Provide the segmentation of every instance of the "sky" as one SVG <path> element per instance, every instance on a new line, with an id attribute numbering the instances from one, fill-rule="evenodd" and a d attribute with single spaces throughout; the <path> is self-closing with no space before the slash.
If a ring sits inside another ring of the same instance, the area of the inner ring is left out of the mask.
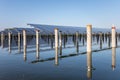
<path id="1" fill-rule="evenodd" d="M 86 27 L 87 24 L 91 24 L 94 26 L 92 27 L 107 28 L 111 28 L 112 24 L 113 24 L 118 28 L 120 28 L 120 7 L 120 0 L 0 0 L 0 30 L 5 28 L 14 27 L 27 27 L 27 23 L 42 24 L 56 25 L 73 26 L 77 26 Z"/>

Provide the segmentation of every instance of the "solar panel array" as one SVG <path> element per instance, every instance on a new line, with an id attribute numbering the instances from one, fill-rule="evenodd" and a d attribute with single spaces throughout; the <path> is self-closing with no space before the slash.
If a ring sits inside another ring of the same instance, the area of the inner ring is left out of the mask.
<path id="1" fill-rule="evenodd" d="M 53 25 L 49 25 L 35 24 L 27 24 L 30 25 L 30 26 L 35 28 L 41 30 L 40 32 L 48 34 L 52 33 L 53 35 L 54 33 L 54 29 L 57 28 L 60 30 L 58 31 L 62 31 L 64 33 L 69 34 L 73 34 L 78 31 L 79 33 L 83 33 L 86 32 L 86 27 L 80 27 L 66 26 L 61 26 Z M 110 32 L 111 29 L 107 29 L 97 28 L 93 28 L 93 32 L 97 33 L 100 32 L 105 32 L 103 33 L 107 32 Z"/>
<path id="2" fill-rule="evenodd" d="M 0 32 L 3 33 L 6 35 L 9 33 L 7 32 L 11 32 L 12 35 L 18 35 L 16 34 L 21 33 L 22 35 L 23 30 L 26 30 L 26 33 L 29 35 L 34 35 L 35 33 L 35 29 L 33 28 L 8 28 Z"/>
<path id="3" fill-rule="evenodd" d="M 16 35 L 18 32 L 22 34 L 22 31 L 25 30 L 26 30 L 27 34 L 27 35 L 31 35 L 35 34 L 35 30 L 38 29 L 36 30 L 40 30 L 40 34 L 42 35 L 42 34 L 46 35 L 50 34 L 54 34 L 54 29 L 56 28 L 60 29 L 58 30 L 63 32 L 61 33 L 70 34 L 76 34 L 74 33 L 78 31 L 80 33 L 85 33 L 86 31 L 86 27 L 79 27 L 69 26 L 65 26 L 51 25 L 36 24 L 27 24 L 31 27 L 29 28 L 8 28 L 3 31 L 0 31 L 4 33 L 4 34 L 8 34 L 8 32 L 10 32 L 14 35 Z M 103 33 L 111 32 L 111 26 L 109 29 L 99 28 L 94 28 L 93 26 L 92 31 L 94 33 L 104 32 Z M 120 30 L 117 29 L 117 32 L 120 32 Z"/>

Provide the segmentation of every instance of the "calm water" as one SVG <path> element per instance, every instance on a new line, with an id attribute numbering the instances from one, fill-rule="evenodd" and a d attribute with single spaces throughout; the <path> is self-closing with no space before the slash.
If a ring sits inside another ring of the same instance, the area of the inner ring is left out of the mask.
<path id="1" fill-rule="evenodd" d="M 12 53 L 8 53 L 7 49 L 2 49 L 0 48 L 1 53 L 0 54 L 0 80 L 119 80 L 120 78 L 119 73 L 120 75 L 120 48 L 116 48 L 116 52 L 114 49 L 111 49 L 92 53 L 92 59 L 91 64 L 93 68 L 91 71 L 88 71 L 87 66 L 87 56 L 86 54 L 82 54 L 75 56 L 71 56 L 64 58 L 60 58 L 59 60 L 59 64 L 57 65 L 53 64 L 56 62 L 53 60 L 41 62 L 33 63 L 31 62 L 36 60 L 36 53 L 34 52 L 28 52 L 27 55 L 27 59 L 28 60 L 24 61 L 23 54 L 16 53 L 14 50 Z M 54 52 L 53 50 L 51 51 L 40 52 L 40 59 L 45 59 L 50 57 L 54 57 Z M 75 51 L 74 47 L 69 49 L 62 50 L 64 54 L 74 53 Z M 112 65 L 113 63 L 115 67 L 113 70 Z M 112 60 L 112 56 L 113 54 L 113 58 Z M 112 51 L 113 50 L 113 53 Z"/>

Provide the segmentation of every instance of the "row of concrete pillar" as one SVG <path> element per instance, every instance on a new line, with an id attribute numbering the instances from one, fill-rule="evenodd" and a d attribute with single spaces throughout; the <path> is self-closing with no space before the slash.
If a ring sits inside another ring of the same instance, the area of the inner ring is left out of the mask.
<path id="1" fill-rule="evenodd" d="M 98 43 L 96 44 L 100 44 L 100 49 L 102 49 L 102 45 L 105 41 L 108 42 L 108 46 L 110 49 L 111 45 L 111 33 L 109 33 L 105 34 L 100 32 L 100 33 L 95 34 L 94 32 L 92 35 L 92 41 Z M 8 46 L 9 48 L 10 41 L 11 43 L 13 38 L 14 38 L 16 42 L 15 43 L 17 44 L 18 48 L 18 52 L 20 52 L 20 47 L 19 47 L 21 43 L 20 41 L 23 41 L 19 38 L 22 38 L 20 33 L 18 31 L 18 35 L 13 35 L 17 37 L 13 37 L 13 36 L 12 33 L 8 32 Z M 85 36 L 81 36 L 81 35 L 78 31 L 78 36 L 75 34 L 73 36 L 73 42 L 75 47 L 76 45 L 76 41 L 78 41 L 81 45 L 81 40 L 84 47 L 84 45 L 85 45 L 87 40 L 86 39 L 86 34 L 82 34 Z M 54 47 L 54 35 L 51 35 L 51 38 L 50 36 L 46 36 L 45 39 L 43 35 L 41 35 L 41 39 L 42 37 L 45 41 L 48 37 L 48 44 L 51 44 L 51 49 L 55 48 Z M 61 32 L 62 36 L 61 34 L 62 38 L 62 40 L 63 44 L 62 42 L 63 46 L 62 44 L 63 48 L 66 48 L 66 44 L 68 36 L 69 37 L 73 35 L 68 35 Z M 4 40 L 4 36 L 6 36 L 2 33 L 0 38 L 1 38 L 0 42 L 1 40 L 1 46 L 4 47 L 4 44 L 7 40 Z M 116 47 L 119 39 L 120 41 L 120 35 L 116 33 Z M 34 37 L 35 37 L 35 35 L 31 35 Z M 29 40 L 30 42 L 31 37 Z M 28 34 L 27 37 L 28 39 Z M 9 37 L 10 35 L 10 39 Z M 78 39 L 76 38 L 78 37 Z M 27 41 L 28 43 L 28 40 Z M 50 40 L 52 41 L 49 41 Z M 11 45 L 12 47 L 12 44 Z"/>
<path id="2" fill-rule="evenodd" d="M 86 32 L 86 36 L 87 46 L 86 50 L 87 54 L 87 74 L 88 72 L 87 76 L 90 77 L 91 77 L 91 72 L 93 68 L 92 63 L 92 36 L 93 38 L 92 33 L 92 26 L 90 23 L 88 26 L 87 24 Z M 62 55 L 62 31 L 60 31 L 58 30 L 60 29 L 56 28 L 54 30 L 55 35 L 54 33 L 55 37 L 54 35 L 55 41 L 55 64 L 58 65 L 59 55 Z M 107 38 L 109 39 L 108 42 L 109 44 L 108 44 L 110 48 L 110 43 L 112 42 L 111 47 L 112 45 L 112 66 L 114 69 L 115 65 L 115 49 L 117 46 L 116 29 L 113 25 L 111 33 L 111 38 Z M 39 56 L 40 48 L 40 31 L 38 30 L 36 30 L 36 58 L 39 59 L 40 55 Z M 26 35 L 27 35 L 25 30 L 23 30 L 23 53 L 24 59 L 26 59 L 27 45 L 27 39 Z M 74 41 L 75 41 L 76 51 L 78 55 L 79 52 L 79 32 L 76 32 L 76 35 Z M 9 32 L 8 35 L 8 40 L 9 52 L 11 52 L 11 32 Z M 21 46 L 20 41 L 21 43 L 20 39 L 21 41 L 20 36 L 22 34 L 18 33 L 18 51 L 21 52 L 21 48 L 20 44 Z M 102 49 L 102 40 L 103 36 L 102 38 L 103 34 L 101 33 L 99 34 L 100 42 L 100 49 Z M 3 43 L 4 39 L 4 34 L 1 34 L 1 45 L 3 45 L 4 41 Z M 66 36 L 64 36 L 64 46 L 65 48 L 65 43 L 67 39 L 66 40 Z M 53 44 L 53 42 L 50 43 Z M 51 39 L 53 39 L 52 37 Z M 52 47 L 53 49 L 53 46 Z"/>
<path id="3" fill-rule="evenodd" d="M 95 36 L 99 37 L 100 43 L 100 49 L 102 49 L 103 33 L 99 33 L 99 36 L 95 35 L 92 34 L 92 25 L 87 25 L 86 32 L 86 38 L 84 33 L 83 40 L 83 44 L 84 46 L 84 41 L 87 41 L 87 52 L 91 52 L 92 50 L 92 38 L 93 36 L 93 40 Z M 65 45 L 67 41 L 67 34 L 66 36 L 64 32 L 64 37 L 61 30 L 60 32 L 59 29 L 55 28 L 55 35 L 54 33 L 55 37 L 55 45 L 56 57 L 58 57 L 58 48 L 59 50 L 59 54 L 62 55 L 62 43 L 64 47 L 65 49 Z M 110 44 L 112 40 L 112 47 L 116 47 L 117 43 L 117 38 L 115 38 L 119 35 L 116 36 L 116 34 L 115 27 L 112 27 L 112 32 L 110 33 L 112 33 L 110 37 L 110 34 L 107 34 L 109 38 L 108 39 L 108 45 L 110 48 Z M 40 36 L 39 38 L 40 34 L 39 30 L 36 30 L 36 57 L 39 58 L 40 46 Z M 76 48 L 76 52 L 79 53 L 79 42 L 80 36 L 79 32 L 76 32 L 76 35 L 72 38 L 74 38 L 73 40 L 75 44 Z M 26 35 L 27 35 L 25 30 L 23 30 L 23 46 L 24 58 L 26 55 L 27 44 Z M 10 31 L 8 34 L 8 42 L 9 52 L 11 52 L 11 37 L 12 33 Z M 21 52 L 21 35 L 22 34 L 18 33 L 18 52 Z M 3 45 L 4 41 L 4 35 L 5 34 L 1 33 L 1 42 L 2 48 L 4 44 Z M 53 40 L 54 36 L 51 35 L 51 46 L 53 49 Z M 63 40 L 63 44 L 62 42 Z"/>
<path id="4" fill-rule="evenodd" d="M 91 36 L 92 32 L 91 27 L 92 29 L 92 25 L 87 25 L 87 76 L 90 80 L 92 77 L 92 70 L 94 70 L 94 68 L 92 64 L 92 47 L 91 42 L 92 44 L 92 38 L 91 40 L 92 37 Z M 115 50 L 116 46 L 116 30 L 114 26 L 112 28 L 111 34 L 112 32 L 111 36 L 112 44 L 112 68 L 114 69 L 116 64 L 116 60 L 115 62 L 116 58 L 115 60 L 116 56 L 116 48 Z M 100 34 L 100 44 L 101 42 L 101 38 L 102 34 Z"/>
<path id="5" fill-rule="evenodd" d="M 87 55 L 91 55 L 92 49 L 92 25 L 87 25 L 86 32 L 87 30 Z M 59 52 L 58 53 L 59 49 L 58 51 L 59 48 L 58 43 L 59 39 L 58 41 L 59 36 L 59 34 L 58 36 L 59 31 L 56 27 L 54 31 L 55 31 L 55 62 L 56 64 L 58 60 L 58 56 Z M 110 37 L 108 43 L 109 41 L 109 48 L 110 46 L 110 38 L 112 42 L 112 47 L 116 47 L 116 32 L 115 27 L 112 27 L 111 35 L 111 39 Z M 77 31 L 76 33 L 76 51 L 78 54 L 79 50 L 79 44 L 78 37 L 79 33 Z M 100 49 L 102 49 L 102 33 L 100 33 Z M 61 49 L 60 52 L 62 52 Z M 60 39 L 60 41 L 61 41 L 61 40 Z M 60 45 L 60 47 L 61 47 L 61 46 Z"/>
<path id="6" fill-rule="evenodd" d="M 91 55 L 92 51 L 92 25 L 87 25 L 87 65 L 88 73 L 88 77 L 90 77 L 90 73 L 91 73 L 93 67 L 92 66 L 92 59 L 91 61 L 92 57 L 92 53 Z M 58 49 L 58 30 L 56 27 L 55 32 L 55 64 L 58 65 L 58 53 L 59 55 L 58 51 L 59 47 Z M 111 35 L 112 39 L 112 48 L 113 50 L 116 46 L 116 34 L 115 27 L 112 27 L 112 37 Z M 112 67 L 116 66 L 115 65 L 115 59 L 113 59 L 115 56 L 116 55 L 112 56 L 112 60 L 113 58 L 112 63 Z M 76 44 L 78 44 L 78 32 L 76 32 Z M 101 33 L 100 36 L 100 45 L 102 41 L 101 35 L 102 37 L 102 35 Z M 76 48 L 77 50 L 78 53 L 78 48 Z M 75 46 L 78 47 L 78 45 Z M 115 51 L 114 49 L 113 51 Z M 113 55 L 113 54 L 112 53 L 112 55 Z"/>

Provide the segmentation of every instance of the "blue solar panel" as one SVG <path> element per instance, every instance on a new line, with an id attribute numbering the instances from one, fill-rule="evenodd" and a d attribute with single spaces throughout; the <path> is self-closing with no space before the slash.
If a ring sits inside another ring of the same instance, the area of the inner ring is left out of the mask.
<path id="1" fill-rule="evenodd" d="M 29 35 L 35 35 L 35 30 L 37 30 L 35 29 L 40 30 L 40 34 L 42 35 L 46 34 L 44 35 L 53 34 L 54 34 L 54 29 L 56 28 L 60 29 L 58 30 L 63 32 L 61 33 L 70 34 L 76 34 L 74 33 L 78 31 L 80 33 L 85 33 L 86 31 L 86 27 L 80 27 L 68 26 L 64 26 L 50 25 L 36 24 L 27 24 L 29 25 L 34 28 L 10 28 L 3 30 L 5 31 L 0 31 L 7 35 L 9 31 L 10 32 L 14 35 L 17 35 L 18 33 L 18 32 L 22 34 L 23 30 L 26 30 L 26 33 Z M 103 32 L 104 33 L 111 32 L 111 27 L 110 29 L 98 28 L 94 28 L 93 26 L 92 31 L 94 33 Z M 120 32 L 120 30 L 118 29 L 115 31 Z"/>
<path id="2" fill-rule="evenodd" d="M 58 31 L 62 31 L 64 33 L 69 34 L 73 34 L 78 31 L 79 33 L 83 33 L 86 32 L 86 27 L 78 27 L 68 26 L 64 26 L 50 25 L 36 24 L 27 24 L 30 25 L 32 27 L 36 28 L 44 32 L 45 32 L 47 33 L 45 34 L 50 33 L 54 34 L 54 29 L 57 28 L 60 30 Z M 92 28 L 93 33 L 103 32 L 104 33 L 111 32 L 111 27 L 110 29 L 96 28 Z M 120 30 L 117 29 L 117 32 L 120 32 Z"/>

